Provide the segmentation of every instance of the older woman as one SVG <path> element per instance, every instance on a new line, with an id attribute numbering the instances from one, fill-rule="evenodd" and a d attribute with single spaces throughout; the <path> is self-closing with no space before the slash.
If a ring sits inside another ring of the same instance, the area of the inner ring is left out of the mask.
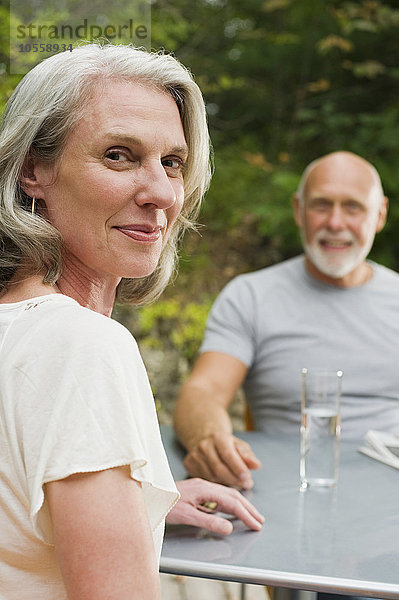
<path id="1" fill-rule="evenodd" d="M 229 521 L 199 511 L 196 506 L 211 499 L 255 529 L 261 528 L 262 516 L 236 491 L 196 480 L 178 483 L 182 496 L 180 502 L 162 447 L 150 388 L 137 346 L 128 331 L 109 317 L 115 300 L 139 304 L 158 297 L 173 271 L 177 241 L 196 213 L 210 177 L 208 136 L 202 95 L 186 69 L 170 56 L 146 53 L 129 47 L 89 45 L 46 59 L 25 76 L 10 99 L 0 133 L 0 241 L 0 595 L 2 599 L 159 599 L 158 565 L 165 515 L 172 521 L 198 524 L 226 534 L 232 530 Z"/>

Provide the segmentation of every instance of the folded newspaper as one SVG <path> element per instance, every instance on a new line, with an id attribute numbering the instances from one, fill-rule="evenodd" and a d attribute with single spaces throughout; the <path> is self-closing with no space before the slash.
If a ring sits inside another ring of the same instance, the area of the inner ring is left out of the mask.
<path id="1" fill-rule="evenodd" d="M 365 445 L 360 447 L 359 451 L 392 467 L 399 469 L 399 435 L 375 430 L 369 430 L 365 436 Z"/>

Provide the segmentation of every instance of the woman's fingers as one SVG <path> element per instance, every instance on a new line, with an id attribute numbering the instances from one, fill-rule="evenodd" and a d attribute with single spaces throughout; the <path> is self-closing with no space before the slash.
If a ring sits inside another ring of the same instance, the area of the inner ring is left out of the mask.
<path id="1" fill-rule="evenodd" d="M 250 502 L 236 490 L 222 485 L 196 478 L 177 482 L 177 486 L 181 494 L 181 499 L 168 515 L 167 522 L 176 524 L 181 523 L 206 528 L 211 531 L 225 535 L 231 533 L 233 527 L 229 521 L 212 512 L 223 512 L 236 517 L 251 529 L 258 530 L 263 526 L 264 518 Z"/>

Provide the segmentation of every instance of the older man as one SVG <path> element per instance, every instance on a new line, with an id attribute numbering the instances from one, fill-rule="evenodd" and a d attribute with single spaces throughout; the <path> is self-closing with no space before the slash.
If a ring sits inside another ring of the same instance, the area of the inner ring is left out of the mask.
<path id="1" fill-rule="evenodd" d="M 311 163 L 305 171 L 294 199 L 294 215 L 301 232 L 305 254 L 266 269 L 237 277 L 222 291 L 212 309 L 200 355 L 190 377 L 182 389 L 175 411 L 175 430 L 188 452 L 185 464 L 191 474 L 243 488 L 252 487 L 251 469 L 259 468 L 259 462 L 247 444 L 233 436 L 227 409 L 238 388 L 243 385 L 255 428 L 267 432 L 298 432 L 300 420 L 300 371 L 303 366 L 344 370 L 342 406 L 342 436 L 348 438 L 360 438 L 369 429 L 399 430 L 399 275 L 366 259 L 376 234 L 385 225 L 387 205 L 377 171 L 366 160 L 347 152 L 334 152 Z"/>

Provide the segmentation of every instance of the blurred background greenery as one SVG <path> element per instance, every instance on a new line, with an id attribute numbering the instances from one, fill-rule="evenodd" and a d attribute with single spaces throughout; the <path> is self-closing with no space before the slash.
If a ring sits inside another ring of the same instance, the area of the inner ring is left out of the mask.
<path id="1" fill-rule="evenodd" d="M 203 207 L 200 232 L 187 237 L 182 247 L 179 275 L 157 304 L 137 310 L 119 306 L 114 315 L 131 328 L 144 351 L 158 357 L 150 368 L 155 394 L 161 404 L 172 400 L 177 386 L 187 372 L 199 346 L 206 316 L 212 301 L 223 285 L 235 275 L 277 262 L 301 252 L 300 241 L 291 214 L 291 198 L 304 167 L 314 158 L 337 149 L 351 150 L 371 161 L 379 170 L 390 205 L 389 222 L 376 241 L 371 257 L 394 269 L 399 269 L 399 245 L 396 240 L 399 221 L 399 179 L 397 166 L 399 154 L 399 9 L 397 0 L 245 0 L 152 0 L 152 48 L 173 52 L 193 73 L 204 94 L 214 149 L 215 175 Z M 4 104 L 20 77 L 7 75 L 8 45 L 8 16 L 7 3 L 0 5 L 0 102 Z"/>

